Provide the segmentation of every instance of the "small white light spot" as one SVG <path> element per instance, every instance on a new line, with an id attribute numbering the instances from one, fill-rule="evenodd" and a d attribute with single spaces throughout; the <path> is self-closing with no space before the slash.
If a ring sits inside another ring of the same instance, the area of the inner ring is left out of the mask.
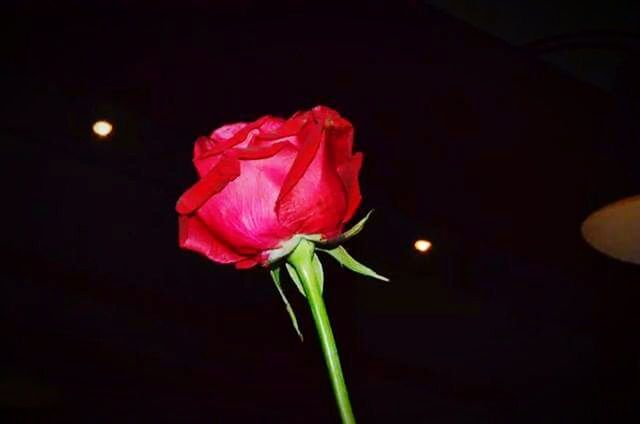
<path id="1" fill-rule="evenodd" d="M 112 133 L 113 129 L 113 128 L 112 124 L 107 121 L 103 120 L 102 120 L 95 122 L 92 128 L 93 128 L 93 132 L 97 135 L 102 138 L 104 138 L 108 136 Z"/>
<path id="2" fill-rule="evenodd" d="M 430 249 L 432 245 L 429 241 L 420 239 L 420 240 L 415 241 L 414 246 L 415 249 L 420 252 L 423 253 L 427 252 Z"/>

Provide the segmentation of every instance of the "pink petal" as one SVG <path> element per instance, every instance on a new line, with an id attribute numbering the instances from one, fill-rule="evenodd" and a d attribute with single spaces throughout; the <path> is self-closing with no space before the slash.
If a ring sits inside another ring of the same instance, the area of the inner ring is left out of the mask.
<path id="1" fill-rule="evenodd" d="M 285 181 L 277 203 L 276 210 L 281 223 L 296 233 L 334 235 L 340 231 L 346 210 L 346 195 L 345 188 L 327 153 L 327 146 L 324 140 L 324 132 L 321 125 L 313 124 L 311 130 L 311 134 L 299 137 L 305 141 Z"/>
<path id="2" fill-rule="evenodd" d="M 197 139 L 194 145 L 193 160 L 199 175 L 202 176 L 206 175 L 218 162 L 221 156 L 217 155 L 207 155 L 207 153 L 215 150 L 215 146 L 225 141 L 230 139 L 242 129 L 249 124 L 242 122 L 226 125 L 221 127 L 212 132 L 210 136 L 202 136 Z"/>
<path id="3" fill-rule="evenodd" d="M 239 255 L 229 247 L 213 236 L 206 225 L 196 216 L 185 216 L 183 215 L 179 217 L 179 244 L 181 248 L 191 250 L 201 254 L 216 262 L 223 263 L 229 263 L 236 262 L 246 259 Z"/>
<path id="4" fill-rule="evenodd" d="M 330 158 L 334 166 L 338 167 L 350 161 L 352 157 L 353 140 L 354 130 L 350 123 L 342 118 L 338 115 L 335 115 L 328 118 L 329 123 L 326 129 L 326 137 Z"/>
<path id="5" fill-rule="evenodd" d="M 240 166 L 237 159 L 224 157 L 219 162 L 210 172 L 185 192 L 179 199 L 176 206 L 177 212 L 181 214 L 190 214 L 206 202 L 215 194 L 222 190 L 232 181 L 240 175 Z"/>
<path id="6" fill-rule="evenodd" d="M 234 148 L 230 153 L 235 157 L 241 160 L 255 160 L 268 158 L 273 156 L 280 152 L 283 148 L 288 147 L 293 148 L 292 144 L 286 141 L 269 144 L 265 146 L 260 146 L 250 147 L 242 149 L 238 149 Z"/>
<path id="7" fill-rule="evenodd" d="M 250 256 L 275 247 L 293 235 L 288 229 L 281 225 L 275 212 L 275 206 L 277 197 L 288 170 L 295 157 L 295 150 L 285 145 L 273 156 L 265 159 L 240 161 L 241 170 L 240 176 L 230 183 L 221 191 L 210 199 L 196 213 L 209 227 L 212 233 L 243 255 Z"/>
<path id="8" fill-rule="evenodd" d="M 244 269 L 248 269 L 253 267 L 259 263 L 256 260 L 252 259 L 243 259 L 243 260 L 236 262 L 235 265 L 236 269 L 240 270 Z"/>
<path id="9" fill-rule="evenodd" d="M 323 126 L 310 122 L 304 125 L 305 126 L 297 138 L 303 142 L 295 160 L 283 183 L 277 202 L 279 208 L 282 201 L 298 183 L 307 170 L 314 159 L 322 142 L 323 135 Z"/>
<path id="10" fill-rule="evenodd" d="M 248 124 L 244 122 L 238 122 L 240 123 L 235 123 L 222 126 L 215 130 L 211 133 L 210 138 L 218 142 L 223 142 L 232 138 L 241 130 L 247 126 Z"/>
<path id="11" fill-rule="evenodd" d="M 270 132 L 266 131 L 262 131 L 256 138 L 256 142 L 267 140 L 281 140 L 286 139 L 293 142 L 296 146 L 298 145 L 297 136 L 308 121 L 311 116 L 309 112 L 298 112 L 286 121 L 281 121 L 279 127 Z"/>
<path id="12" fill-rule="evenodd" d="M 266 115 L 251 123 L 239 123 L 224 126 L 214 131 L 210 137 L 200 137 L 196 142 L 194 150 L 194 163 L 200 176 L 206 175 L 210 169 L 214 167 L 219 159 L 219 155 L 232 148 L 237 147 L 246 147 L 250 145 L 254 139 L 262 134 L 270 135 L 277 131 L 282 125 L 284 121 L 280 118 L 276 118 Z"/>

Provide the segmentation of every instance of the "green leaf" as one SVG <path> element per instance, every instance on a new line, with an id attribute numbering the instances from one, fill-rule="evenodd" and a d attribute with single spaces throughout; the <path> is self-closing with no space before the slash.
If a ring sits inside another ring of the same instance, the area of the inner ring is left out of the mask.
<path id="1" fill-rule="evenodd" d="M 302 341 L 304 340 L 303 336 L 299 328 L 297 320 L 294 312 L 286 297 L 284 292 L 281 286 L 280 279 L 280 267 L 271 268 L 270 272 L 271 276 L 282 299 L 285 304 L 288 313 L 291 319 L 293 327 Z"/>
<path id="2" fill-rule="evenodd" d="M 289 274 L 291 278 L 300 292 L 305 298 L 306 296 L 302 284 L 294 267 L 288 263 L 286 263 L 286 267 Z"/>
<path id="3" fill-rule="evenodd" d="M 323 268 L 321 263 L 316 253 L 315 255 L 315 252 L 312 261 L 312 265 L 317 278 L 320 289 L 320 293 L 323 293 L 324 281 L 324 277 Z"/>
<path id="4" fill-rule="evenodd" d="M 387 282 L 389 281 L 389 279 L 376 273 L 376 272 L 366 266 L 362 264 L 357 261 L 351 256 L 349 254 L 344 247 L 340 246 L 333 249 L 317 249 L 327 253 L 333 257 L 343 266 L 355 272 L 374 278 Z"/>

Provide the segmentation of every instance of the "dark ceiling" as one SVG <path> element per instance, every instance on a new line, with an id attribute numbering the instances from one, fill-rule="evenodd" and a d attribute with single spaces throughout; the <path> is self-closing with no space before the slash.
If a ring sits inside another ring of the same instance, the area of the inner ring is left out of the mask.
<path id="1" fill-rule="evenodd" d="M 375 208 L 367 229 L 350 244 L 353 254 L 393 280 L 388 286 L 346 273 L 327 261 L 327 298 L 356 411 L 362 422 L 496 423 L 581 422 L 623 422 L 639 415 L 640 371 L 638 267 L 601 257 L 580 238 L 580 223 L 589 213 L 608 202 L 640 192 L 637 56 L 627 53 L 615 92 L 604 92 L 542 62 L 536 50 L 511 45 L 418 2 L 375 3 L 347 7 L 331 2 L 310 6 L 302 2 L 229 2 L 213 7 L 208 2 L 186 1 L 180 11 L 164 4 L 129 7 L 123 2 L 91 8 L 77 1 L 73 9 L 27 4 L 5 16 L 4 89 L 2 139 L 5 150 L 5 228 L 0 246 L 4 260 L 2 310 L 6 318 L 5 349 L 8 358 L 0 374 L 0 406 L 37 406 L 40 413 L 88 421 L 112 422 L 126 415 L 136 422 L 335 422 L 337 418 L 315 337 L 299 343 L 265 269 L 238 272 L 177 248 L 175 200 L 197 178 L 190 162 L 194 138 L 225 123 L 271 114 L 285 116 L 321 103 L 335 108 L 356 125 L 356 147 L 365 153 L 362 214 Z M 104 143 L 90 136 L 91 123 L 103 117 L 115 123 L 114 136 Z M 306 335 L 314 331 L 303 301 L 288 287 Z M 434 243 L 428 256 L 412 252 L 412 241 L 421 235 Z"/>
<path id="2" fill-rule="evenodd" d="M 541 59 L 580 80 L 611 93 L 620 86 L 620 68 L 627 66 L 631 52 L 640 53 L 640 4 L 632 0 L 556 0 L 552 2 L 542 2 L 536 0 L 423 0 L 428 4 L 514 45 L 530 47 Z"/>

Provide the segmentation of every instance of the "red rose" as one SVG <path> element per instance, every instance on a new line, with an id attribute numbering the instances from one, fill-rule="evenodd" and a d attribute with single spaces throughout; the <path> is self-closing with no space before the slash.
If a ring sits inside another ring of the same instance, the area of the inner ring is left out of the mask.
<path id="1" fill-rule="evenodd" d="M 219 263 L 234 263 L 237 268 L 248 268 L 258 264 L 266 265 L 301 236 L 320 239 L 331 239 L 340 234 L 344 225 L 353 215 L 361 200 L 358 177 L 363 157 L 361 153 L 352 154 L 353 126 L 335 111 L 327 107 L 317 106 L 310 111 L 298 112 L 287 120 L 266 115 L 252 123 L 239 123 L 226 125 L 216 130 L 208 137 L 201 137 L 195 142 L 194 161 L 200 180 L 179 198 L 176 209 L 179 214 L 179 243 L 182 248 L 193 250 Z"/>

